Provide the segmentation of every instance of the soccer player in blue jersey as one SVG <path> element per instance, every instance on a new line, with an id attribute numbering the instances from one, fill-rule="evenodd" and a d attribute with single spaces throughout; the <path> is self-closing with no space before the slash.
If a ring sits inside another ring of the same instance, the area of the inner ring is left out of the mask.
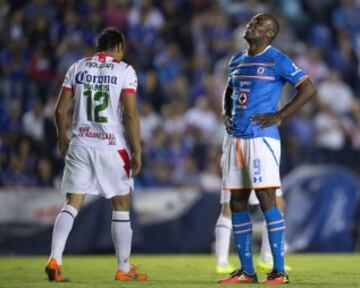
<path id="1" fill-rule="evenodd" d="M 235 270 L 230 277 L 219 281 L 220 284 L 243 283 L 254 283 L 258 281 L 253 265 L 251 244 L 252 230 L 252 224 L 248 208 L 249 193 L 254 189 L 259 200 L 268 228 L 268 233 L 274 265 L 272 271 L 262 283 L 267 284 L 284 284 L 289 282 L 284 266 L 284 240 L 285 224 L 284 219 L 276 204 L 275 190 L 281 186 L 279 172 L 280 150 L 280 139 L 277 126 L 281 124 L 284 119 L 299 109 L 316 93 L 316 89 L 307 75 L 293 63 L 289 57 L 270 45 L 279 32 L 279 23 L 269 14 L 258 14 L 251 19 L 247 26 L 244 36 L 250 46 L 247 50 L 238 52 L 231 58 L 228 69 L 228 84 L 224 93 L 223 106 L 223 117 L 229 135 L 225 144 L 223 171 L 223 189 L 231 191 L 232 224 L 236 246 L 242 269 Z M 286 82 L 290 82 L 297 89 L 291 101 L 277 112 L 277 106 L 281 92 Z"/>

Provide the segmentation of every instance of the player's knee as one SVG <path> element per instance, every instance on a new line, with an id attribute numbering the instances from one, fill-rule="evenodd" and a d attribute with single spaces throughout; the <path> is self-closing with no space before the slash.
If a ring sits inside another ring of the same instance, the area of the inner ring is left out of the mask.
<path id="1" fill-rule="evenodd" d="M 68 193 L 66 196 L 67 201 L 65 202 L 69 205 L 73 207 L 79 211 L 82 206 L 83 203 L 85 198 L 85 195 L 76 194 Z"/>
<path id="2" fill-rule="evenodd" d="M 231 214 L 230 203 L 225 203 L 223 204 L 222 205 L 221 210 L 221 214 L 225 217 L 230 218 L 231 216 Z"/>
<path id="3" fill-rule="evenodd" d="M 236 212 L 246 211 L 248 208 L 248 203 L 251 190 L 241 190 L 237 191 L 233 191 L 231 197 L 230 205 L 231 211 Z"/>
<path id="4" fill-rule="evenodd" d="M 112 203 L 112 207 L 113 211 L 129 211 L 130 207 L 130 200 L 129 193 L 128 195 L 120 196 L 116 196 L 111 199 Z"/>
<path id="5" fill-rule="evenodd" d="M 235 212 L 239 212 L 247 210 L 248 202 L 247 200 L 241 198 L 233 197 L 232 198 L 230 202 L 231 211 Z"/>
<path id="6" fill-rule="evenodd" d="M 256 194 L 258 199 L 259 199 L 260 207 L 262 211 L 266 211 L 270 209 L 275 206 L 276 206 L 276 201 L 275 190 L 273 189 L 264 189 L 260 190 L 256 190 Z"/>
<path id="7" fill-rule="evenodd" d="M 279 206 L 280 211 L 284 212 L 286 208 L 286 204 L 283 197 L 282 196 L 278 196 L 277 198 L 276 196 L 276 201 L 278 208 Z"/>

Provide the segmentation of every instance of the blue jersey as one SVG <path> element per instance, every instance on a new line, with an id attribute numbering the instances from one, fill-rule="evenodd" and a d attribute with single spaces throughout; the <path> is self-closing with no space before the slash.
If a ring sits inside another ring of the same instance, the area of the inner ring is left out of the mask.
<path id="1" fill-rule="evenodd" d="M 279 133 L 276 125 L 264 128 L 260 128 L 254 121 L 251 121 L 251 116 L 258 114 L 262 114 L 273 113 L 277 111 L 277 107 L 283 87 L 287 81 L 296 87 L 298 85 L 307 78 L 303 71 L 296 66 L 288 56 L 269 45 L 262 53 L 254 56 L 247 55 L 247 51 L 242 51 L 234 55 L 230 61 L 228 69 L 228 84 L 233 90 L 231 97 L 232 99 L 232 114 L 233 126 L 230 132 L 230 135 L 241 138 L 269 137 L 279 139 Z"/>

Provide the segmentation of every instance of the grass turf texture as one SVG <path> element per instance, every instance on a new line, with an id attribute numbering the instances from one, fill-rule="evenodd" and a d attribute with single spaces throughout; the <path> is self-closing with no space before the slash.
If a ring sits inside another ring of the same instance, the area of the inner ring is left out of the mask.
<path id="1" fill-rule="evenodd" d="M 182 287 L 224 287 L 215 282 L 223 276 L 215 274 L 215 260 L 213 255 L 137 255 L 132 257 L 132 263 L 137 264 L 140 270 L 149 273 L 149 280 L 145 282 L 113 282 L 115 262 L 115 256 L 65 256 L 63 262 L 63 272 L 65 277 L 69 278 L 69 282 L 61 283 L 49 283 L 44 272 L 44 267 L 47 257 L 0 257 L 0 288 L 22 287 L 31 288 L 54 287 L 99 287 L 103 288 L 110 287 Z M 287 263 L 293 267 L 293 271 L 289 274 L 291 283 L 284 287 L 360 287 L 360 254 L 298 254 L 286 256 Z M 260 283 L 250 285 L 241 285 L 241 287 L 261 287 Z M 233 264 L 238 263 L 234 255 L 230 258 Z M 266 274 L 258 273 L 259 280 L 264 278 Z"/>

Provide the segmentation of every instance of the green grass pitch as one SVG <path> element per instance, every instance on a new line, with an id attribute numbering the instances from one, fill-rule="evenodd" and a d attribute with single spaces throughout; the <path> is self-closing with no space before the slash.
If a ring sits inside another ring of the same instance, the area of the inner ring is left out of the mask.
<path id="1" fill-rule="evenodd" d="M 113 287 L 182 287 L 220 287 L 216 282 L 220 277 L 214 271 L 215 260 L 213 255 L 136 255 L 132 257 L 132 263 L 137 264 L 140 270 L 149 273 L 149 280 L 145 282 L 138 282 L 126 283 L 113 281 L 115 262 L 115 257 L 108 255 L 102 256 L 65 256 L 63 262 L 63 272 L 65 277 L 69 278 L 69 282 L 61 283 L 49 283 L 43 270 L 47 257 L 0 257 L 0 288 L 42 288 L 99 287 L 104 288 Z M 283 286 L 290 287 L 360 287 L 360 254 L 296 254 L 287 256 L 287 263 L 293 267 L 293 271 L 289 274 L 291 283 Z M 241 285 L 241 287 L 261 287 L 260 283 L 250 285 Z M 234 264 L 238 263 L 235 256 L 231 256 L 231 262 Z M 258 272 L 259 279 L 263 279 L 265 275 Z"/>

